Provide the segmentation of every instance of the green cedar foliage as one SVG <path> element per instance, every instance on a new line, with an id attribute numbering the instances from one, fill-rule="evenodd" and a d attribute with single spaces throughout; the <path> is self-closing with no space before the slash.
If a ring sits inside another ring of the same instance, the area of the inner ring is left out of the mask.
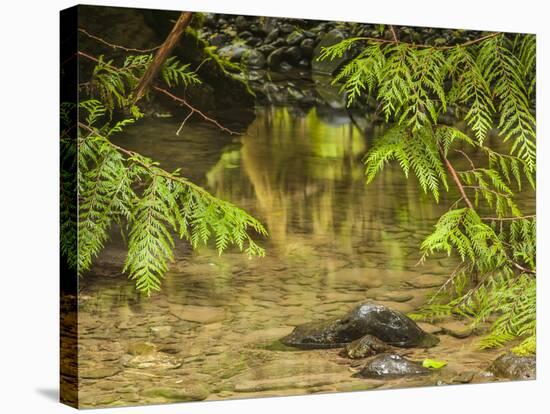
<path id="1" fill-rule="evenodd" d="M 134 117 L 139 117 L 141 113 L 138 107 L 134 105 L 131 94 L 139 82 L 153 58 L 152 53 L 142 55 L 127 55 L 121 65 L 115 65 L 114 60 L 106 60 L 103 55 L 99 56 L 89 81 L 82 84 L 82 92 L 92 98 L 99 100 L 111 114 L 115 109 L 123 109 L 128 108 Z M 181 63 L 176 57 L 172 56 L 166 60 L 161 70 L 161 76 L 165 83 L 169 87 L 181 85 L 185 86 L 193 84 L 200 84 L 201 80 L 195 72 L 190 70 L 190 65 Z"/>
<path id="2" fill-rule="evenodd" d="M 76 269 L 79 276 L 88 271 L 108 240 L 114 224 L 118 225 L 128 245 L 128 251 L 123 270 L 134 280 L 138 290 L 148 295 L 160 289 L 162 279 L 172 261 L 176 238 L 185 239 L 195 248 L 212 240 L 220 254 L 233 245 L 250 256 L 264 256 L 265 252 L 253 239 L 253 233 L 264 237 L 268 233 L 259 221 L 231 203 L 217 198 L 180 175 L 179 170 L 171 172 L 164 170 L 154 161 L 135 152 L 116 145 L 111 141 L 112 135 L 120 132 L 143 116 L 140 108 L 133 104 L 131 93 L 152 59 L 152 55 L 126 56 L 122 66 L 115 66 L 112 61 L 99 57 L 88 82 L 81 84 L 81 93 L 90 97 L 76 105 L 72 103 L 61 103 L 62 132 L 61 137 L 62 169 L 61 174 L 61 251 L 70 266 Z M 167 87 L 200 83 L 200 78 L 185 65 L 173 57 L 166 61 L 160 74 Z M 116 123 L 111 118 L 116 110 L 128 110 L 131 116 Z M 71 125 L 70 111 L 78 110 L 78 125 Z M 69 132 L 76 127 L 77 131 L 76 143 Z"/>
<path id="3" fill-rule="evenodd" d="M 365 156 L 366 178 L 369 183 L 391 162 L 395 161 L 407 177 L 412 172 L 423 190 L 439 202 L 441 191 L 453 186 L 465 192 L 435 224 L 434 231 L 423 240 L 421 262 L 436 254 L 457 255 L 460 264 L 425 307 L 412 314 L 412 318 L 434 320 L 454 314 L 470 319 L 474 326 L 487 321 L 492 324 L 490 331 L 480 342 L 481 348 L 496 347 L 521 339 L 514 351 L 521 354 L 534 353 L 536 348 L 536 219 L 534 215 L 523 216 L 515 201 L 516 193 L 528 183 L 534 189 L 536 166 L 536 124 L 534 112 L 536 43 L 534 35 L 510 35 L 496 33 L 462 45 L 435 47 L 359 37 L 347 39 L 323 50 L 320 59 L 340 57 L 353 47 L 360 51 L 335 74 L 333 82 L 341 85 L 350 106 L 363 95 L 374 97 L 387 121 L 393 124 L 374 144 Z M 496 152 L 486 144 L 489 132 L 496 134 L 508 143 L 508 153 Z M 461 153 L 467 160 L 470 168 L 457 172 L 447 158 L 451 151 Z M 443 123 L 441 116 L 450 114 L 466 122 L 466 129 Z M 468 150 L 485 153 L 487 162 L 476 166 L 467 154 Z"/>

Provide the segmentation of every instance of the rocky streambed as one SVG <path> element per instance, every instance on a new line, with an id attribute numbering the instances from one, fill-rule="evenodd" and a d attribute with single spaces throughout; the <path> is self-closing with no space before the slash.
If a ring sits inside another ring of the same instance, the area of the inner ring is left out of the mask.
<path id="1" fill-rule="evenodd" d="M 462 321 L 450 318 L 435 324 L 413 323 L 395 308 L 407 313 L 424 302 L 444 276 L 395 268 L 381 275 L 380 265 L 389 262 L 391 255 L 373 250 L 368 255 L 369 263 L 359 262 L 364 255 L 345 254 L 324 242 L 305 258 L 296 244 L 289 251 L 272 250 L 272 256 L 252 262 L 235 252 L 219 257 L 215 252 L 203 251 L 196 256 L 180 250 L 178 262 L 165 281 L 165 290 L 149 299 L 136 294 L 133 284 L 119 274 L 116 265 L 124 254 L 124 247 L 115 243 L 101 257 L 95 270 L 99 277 L 84 279 L 79 297 L 78 337 L 80 364 L 80 401 L 83 407 L 109 406 L 348 391 L 485 382 L 513 379 L 528 379 L 534 377 L 534 358 L 511 357 L 498 350 L 479 351 L 478 343 L 480 331 L 473 331 Z M 421 366 L 425 358 L 444 360 L 448 365 L 436 371 Z"/>

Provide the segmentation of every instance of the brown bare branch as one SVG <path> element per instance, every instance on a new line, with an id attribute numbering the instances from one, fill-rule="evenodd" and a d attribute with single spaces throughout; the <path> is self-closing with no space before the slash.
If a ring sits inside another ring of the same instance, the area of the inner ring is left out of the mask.
<path id="1" fill-rule="evenodd" d="M 219 122 L 203 113 L 203 112 L 193 106 L 185 100 L 185 99 L 175 95 L 167 90 L 162 88 L 155 85 L 151 85 L 153 89 L 169 97 L 178 103 L 185 106 L 194 113 L 196 113 L 201 116 L 204 120 L 213 124 L 223 131 L 228 133 L 231 135 L 240 135 L 240 133 L 223 126 Z M 78 51 L 77 54 L 83 57 L 96 63 L 101 63 L 106 66 L 113 70 L 117 71 L 121 71 L 121 69 L 115 66 L 102 62 L 98 59 L 82 51 Z"/>
<path id="2" fill-rule="evenodd" d="M 136 103 L 143 95 L 146 89 L 158 73 L 166 60 L 169 56 L 192 19 L 192 12 L 182 12 L 180 16 L 166 39 L 157 52 L 153 60 L 139 82 L 134 92 L 134 103 Z"/>
<path id="3" fill-rule="evenodd" d="M 400 42 L 399 41 L 395 30 L 393 25 L 390 25 L 389 27 L 392 34 L 393 39 L 396 44 Z"/>
<path id="4" fill-rule="evenodd" d="M 83 28 L 79 28 L 78 30 L 90 38 L 95 40 L 101 43 L 114 49 L 118 49 L 130 52 L 145 53 L 149 53 L 154 51 L 160 48 L 162 46 L 158 46 L 151 48 L 147 49 L 143 49 L 131 48 L 124 46 L 111 43 L 97 36 L 90 33 Z"/>
<path id="5" fill-rule="evenodd" d="M 444 163 L 445 163 L 446 167 L 454 181 L 464 201 L 469 208 L 473 210 L 473 205 L 466 194 L 464 187 L 461 182 L 454 168 L 445 155 L 443 149 L 439 145 L 439 150 L 440 156 Z"/>

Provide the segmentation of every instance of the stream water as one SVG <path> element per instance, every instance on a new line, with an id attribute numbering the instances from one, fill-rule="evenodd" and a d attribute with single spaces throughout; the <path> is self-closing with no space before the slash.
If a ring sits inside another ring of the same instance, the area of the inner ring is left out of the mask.
<path id="1" fill-rule="evenodd" d="M 448 361 L 448 366 L 439 372 L 421 379 L 369 380 L 352 377 L 354 362 L 338 355 L 339 350 L 288 350 L 278 347 L 276 340 L 290 332 L 295 325 L 341 314 L 355 304 L 369 298 L 406 313 L 416 308 L 444 281 L 456 264 L 449 258 L 438 258 L 417 267 L 420 243 L 440 215 L 456 197 L 450 193 L 438 204 L 421 192 L 413 178 L 405 179 L 398 168 L 389 168 L 370 185 L 366 185 L 361 160 L 373 137 L 364 137 L 345 117 L 318 111 L 279 107 L 260 107 L 245 136 L 229 137 L 204 122 L 188 123 L 177 136 L 178 120 L 145 120 L 116 141 L 157 160 L 167 169 L 182 168 L 182 173 L 215 194 L 242 207 L 261 220 L 269 228 L 269 238 L 257 241 L 266 248 L 266 258 L 249 258 L 233 249 L 220 256 L 207 246 L 192 252 L 185 242 L 178 242 L 177 258 L 163 282 L 162 291 L 148 298 L 138 294 L 132 281 L 120 274 L 125 245 L 115 236 L 100 257 L 91 273 L 82 279 L 79 297 L 80 404 L 85 407 L 329 392 L 494 380 L 481 374 L 498 352 L 478 350 L 476 334 L 463 339 L 440 333 L 441 342 L 436 348 L 408 350 L 408 357 L 417 361 L 427 357 Z M 437 326 L 424 326 L 437 333 Z"/>

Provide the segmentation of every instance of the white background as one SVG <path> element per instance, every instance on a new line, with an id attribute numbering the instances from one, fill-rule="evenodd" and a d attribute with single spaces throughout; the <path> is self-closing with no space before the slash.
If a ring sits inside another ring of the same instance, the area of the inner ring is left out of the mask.
<path id="1" fill-rule="evenodd" d="M 2 3 L 1 15 L 0 112 L 0 158 L 0 279 L 0 413 L 64 413 L 73 410 L 57 403 L 58 375 L 58 55 L 58 11 L 75 3 L 59 0 L 36 1 L 9 0 Z M 549 91 L 547 78 L 549 49 L 548 13 L 544 0 L 534 1 L 441 0 L 437 1 L 405 0 L 374 1 L 330 0 L 326 1 L 270 0 L 266 2 L 239 0 L 147 0 L 135 1 L 98 1 L 97 4 L 294 17 L 475 29 L 532 32 L 538 34 L 538 97 L 537 108 L 538 130 L 538 237 L 539 329 L 538 380 L 529 382 L 444 387 L 216 402 L 209 402 L 115 409 L 121 413 L 272 413 L 295 412 L 337 413 L 341 412 L 382 413 L 475 413 L 483 411 L 501 413 L 548 412 L 549 379 L 548 305 L 550 285 L 547 281 L 549 231 L 549 149 L 544 132 L 548 130 L 547 112 Z"/>

